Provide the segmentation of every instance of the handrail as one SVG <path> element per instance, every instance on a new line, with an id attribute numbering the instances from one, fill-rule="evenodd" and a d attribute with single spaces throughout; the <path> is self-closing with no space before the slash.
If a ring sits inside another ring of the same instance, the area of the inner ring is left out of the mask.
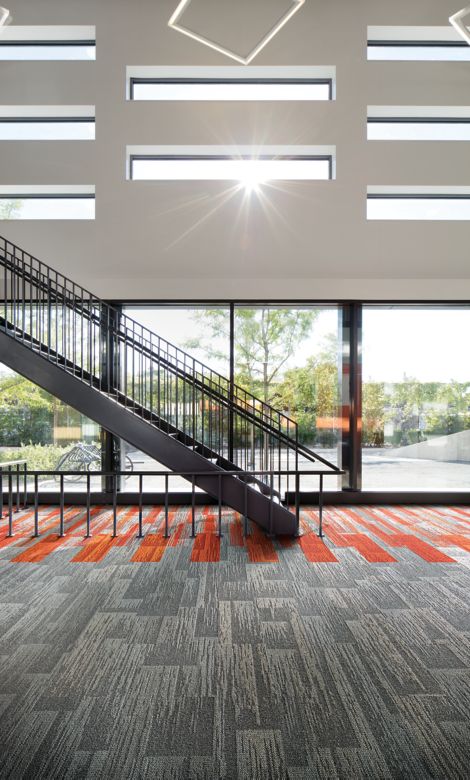
<path id="1" fill-rule="evenodd" d="M 79 301 L 84 299 L 83 293 L 85 293 L 85 299 L 89 298 L 92 305 L 96 303 L 112 312 L 120 323 L 124 321 L 131 323 L 133 331 L 137 328 L 149 335 L 145 339 L 152 345 L 154 339 L 158 339 L 159 345 L 163 342 L 167 347 L 167 351 L 172 350 L 180 354 L 195 366 L 197 364 L 207 371 L 213 376 L 230 384 L 230 380 L 171 342 L 163 338 L 138 322 L 88 291 L 48 265 L 21 249 L 15 244 L 0 236 L 0 242 L 4 242 L 5 246 L 10 245 L 37 263 L 41 267 L 63 279 L 65 284 L 60 285 L 64 290 L 68 290 L 67 284 L 72 285 L 73 289 L 81 290 L 81 294 L 78 298 Z M 292 426 L 297 425 L 295 421 L 269 404 L 233 382 L 233 388 L 239 390 L 257 403 L 288 420 Z M 21 263 L 25 264 L 26 260 L 20 260 L 12 253 L 13 261 L 4 260 L 13 264 Z M 39 287 L 38 280 L 34 280 L 32 272 L 29 284 Z M 33 267 L 30 262 L 29 267 L 33 273 Z M 46 274 L 40 272 L 43 277 L 48 278 Z M 4 264 L 0 258 L 0 263 Z"/>
<path id="2" fill-rule="evenodd" d="M 333 475 L 318 469 L 305 471 L 276 469 L 278 470 L 228 471 L 216 473 L 212 471 L 141 471 L 133 472 L 133 477 L 137 478 L 139 483 L 139 514 L 137 538 L 143 538 L 143 480 L 147 477 L 164 477 L 165 481 L 164 505 L 165 509 L 165 538 L 170 538 L 169 523 L 169 480 L 175 477 L 184 478 L 192 482 L 191 504 L 192 510 L 192 537 L 196 538 L 195 507 L 195 496 L 196 480 L 203 478 L 217 479 L 218 485 L 217 499 L 218 503 L 218 529 L 217 536 L 222 536 L 222 480 L 234 478 L 243 482 L 245 487 L 245 507 L 247 507 L 247 494 L 250 488 L 248 480 L 253 476 L 272 479 L 276 476 L 295 476 L 295 505 L 296 527 L 295 536 L 300 536 L 300 506 L 299 502 L 300 480 L 301 476 L 319 476 L 319 526 L 318 537 L 323 538 L 323 501 L 324 477 Z M 26 485 L 28 477 L 34 480 L 34 537 L 40 537 L 39 520 L 39 477 L 60 477 L 60 494 L 59 537 L 65 537 L 65 498 L 64 481 L 66 477 L 84 477 L 86 481 L 86 538 L 91 537 L 91 478 L 110 479 L 112 483 L 113 537 L 118 537 L 117 500 L 117 489 L 118 479 L 128 474 L 122 471 L 99 471 L 91 473 L 72 470 L 60 472 L 53 470 L 33 470 L 29 471 L 25 470 L 25 484 L 24 509 L 27 505 Z M 13 516 L 13 492 L 12 475 L 10 472 L 8 486 L 8 537 L 14 537 Z M 244 521 L 244 534 L 248 537 L 248 518 L 245 508 Z M 0 508 L 3 503 L 3 489 L 0 488 Z M 272 507 L 276 500 L 272 493 L 269 501 Z M 17 502 L 17 512 L 21 508 Z M 270 510 L 270 522 L 273 514 Z M 268 532 L 272 533 L 271 526 Z"/>
<path id="3" fill-rule="evenodd" d="M 237 468 L 256 467 L 256 457 L 263 468 L 278 463 L 277 476 L 285 457 L 289 468 L 289 451 L 294 453 L 297 468 L 300 456 L 311 462 L 320 462 L 334 474 L 342 473 L 337 466 L 299 442 L 297 422 L 147 328 L 4 238 L 0 237 L 0 264 L 5 269 L 3 330 L 62 369 L 118 402 L 125 408 L 169 433 L 172 428 L 184 437 L 183 443 L 201 448 L 203 456 L 212 457 L 215 451 L 229 469 L 233 459 Z M 119 361 L 122 383 L 112 367 L 117 353 Z M 244 444 L 234 461 L 235 437 Z M 131 360 L 131 372 L 127 371 L 128 354 Z"/>
<path id="4" fill-rule="evenodd" d="M 210 395 L 228 409 L 233 407 L 234 411 L 244 415 L 254 424 L 267 433 L 279 437 L 286 445 L 296 449 L 308 460 L 312 462 L 321 462 L 326 466 L 330 467 L 333 473 L 341 473 L 340 468 L 299 442 L 295 443 L 281 428 L 278 429 L 271 425 L 267 417 L 267 421 L 262 417 L 260 418 L 253 414 L 250 406 L 242 406 L 243 402 L 237 403 L 239 399 L 237 397 L 233 404 L 230 403 L 231 399 L 221 393 L 215 388 L 211 388 L 197 379 L 195 383 L 199 389 L 204 389 L 206 393 Z M 165 365 L 173 374 L 176 377 L 186 381 L 186 376 L 177 366 L 169 361 L 162 360 Z M 87 371 L 83 372 L 83 381 L 94 378 Z M 122 395 L 118 389 L 112 395 Z M 133 402 L 134 407 L 141 407 L 137 402 Z M 55 355 L 55 350 L 50 350 L 51 354 Z M 30 341 L 35 340 L 30 337 Z M 147 411 L 153 413 L 151 409 Z M 76 377 L 80 380 L 82 377 Z M 138 344 L 136 348 L 140 348 Z M 0 323 L 2 319 L 0 316 Z"/>

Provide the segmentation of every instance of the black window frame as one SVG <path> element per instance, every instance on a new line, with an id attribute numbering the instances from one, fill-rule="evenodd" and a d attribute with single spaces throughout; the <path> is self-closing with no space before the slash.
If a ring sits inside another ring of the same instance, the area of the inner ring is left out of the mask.
<path id="1" fill-rule="evenodd" d="M 208 154 L 200 155 L 196 154 L 184 155 L 148 154 L 131 154 L 129 157 L 129 177 L 131 181 L 142 181 L 133 177 L 133 166 L 135 161 L 167 161 L 171 160 L 178 161 L 201 161 L 234 160 L 248 160 L 252 159 L 256 160 L 317 161 L 324 161 L 328 162 L 328 181 L 333 180 L 333 166 L 334 162 L 333 155 L 258 155 L 255 157 L 245 154 L 235 157 L 233 155 L 221 154 Z M 144 181 L 153 181 L 149 179 Z"/>
<path id="2" fill-rule="evenodd" d="M 147 77 L 131 76 L 129 82 L 129 101 L 138 101 L 134 96 L 134 86 L 140 84 L 184 84 L 188 85 L 195 84 L 223 84 L 227 85 L 234 84 L 265 84 L 270 85 L 274 84 L 279 85 L 289 84 L 298 85 L 328 85 L 329 91 L 328 101 L 334 101 L 334 95 L 333 78 L 329 77 L 321 78 L 255 78 L 199 77 L 195 78 L 185 77 Z M 183 100 L 180 102 L 191 102 L 191 100 Z"/>

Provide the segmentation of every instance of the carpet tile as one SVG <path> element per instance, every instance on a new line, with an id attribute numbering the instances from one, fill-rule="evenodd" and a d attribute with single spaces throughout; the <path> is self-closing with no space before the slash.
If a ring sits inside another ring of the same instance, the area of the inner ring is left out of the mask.
<path id="1" fill-rule="evenodd" d="M 196 539 L 191 536 L 191 508 L 170 508 L 169 538 L 165 538 L 163 507 L 143 508 L 143 538 L 138 538 L 138 508 L 119 507 L 115 538 L 111 507 L 93 507 L 90 539 L 85 539 L 85 508 L 66 507 L 64 539 L 59 537 L 59 511 L 46 505 L 40 508 L 40 539 L 33 538 L 34 516 L 30 509 L 14 515 L 14 537 L 9 539 L 7 518 L 0 520 L 0 777 L 15 780 L 83 779 L 244 780 L 389 780 L 464 780 L 470 763 L 470 510 L 465 507 L 325 507 L 323 539 L 318 538 L 318 510 L 302 507 L 300 539 L 269 539 L 252 524 L 245 539 L 242 517 L 223 507 L 221 539 L 217 536 L 218 512 L 213 506 L 196 508 Z"/>

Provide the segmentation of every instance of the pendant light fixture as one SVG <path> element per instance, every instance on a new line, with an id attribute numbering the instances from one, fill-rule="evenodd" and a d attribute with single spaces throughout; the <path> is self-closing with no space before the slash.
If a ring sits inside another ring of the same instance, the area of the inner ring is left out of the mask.
<path id="1" fill-rule="evenodd" d="M 217 51 L 222 54 L 235 60 L 245 65 L 249 64 L 272 39 L 287 23 L 290 19 L 304 4 L 306 0 L 291 0 L 291 4 L 286 12 L 256 45 L 248 55 L 244 56 L 224 47 L 220 44 L 201 35 L 180 24 L 181 18 L 191 2 L 191 0 L 181 0 L 168 23 L 169 27 Z M 237 0 L 232 0 L 235 4 Z"/>
<path id="2" fill-rule="evenodd" d="M 456 13 L 449 18 L 450 23 L 466 42 L 470 45 L 470 30 L 463 21 L 466 17 L 470 17 L 470 6 L 469 6 L 461 10 Z"/>

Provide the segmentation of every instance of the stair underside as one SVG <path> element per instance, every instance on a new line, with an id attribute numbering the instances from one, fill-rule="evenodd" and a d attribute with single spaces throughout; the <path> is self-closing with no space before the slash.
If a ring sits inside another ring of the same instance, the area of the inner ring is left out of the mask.
<path id="1" fill-rule="evenodd" d="M 96 422 L 110 432 L 131 444 L 174 472 L 214 472 L 214 476 L 196 477 L 196 485 L 214 498 L 218 497 L 220 480 L 223 503 L 248 517 L 266 530 L 271 529 L 275 535 L 293 535 L 296 530 L 295 516 L 281 505 L 271 501 L 266 496 L 234 477 L 219 477 L 225 470 L 175 437 L 161 430 L 123 406 L 118 400 L 113 400 L 10 336 L 0 330 L 0 361 L 64 402 Z"/>

